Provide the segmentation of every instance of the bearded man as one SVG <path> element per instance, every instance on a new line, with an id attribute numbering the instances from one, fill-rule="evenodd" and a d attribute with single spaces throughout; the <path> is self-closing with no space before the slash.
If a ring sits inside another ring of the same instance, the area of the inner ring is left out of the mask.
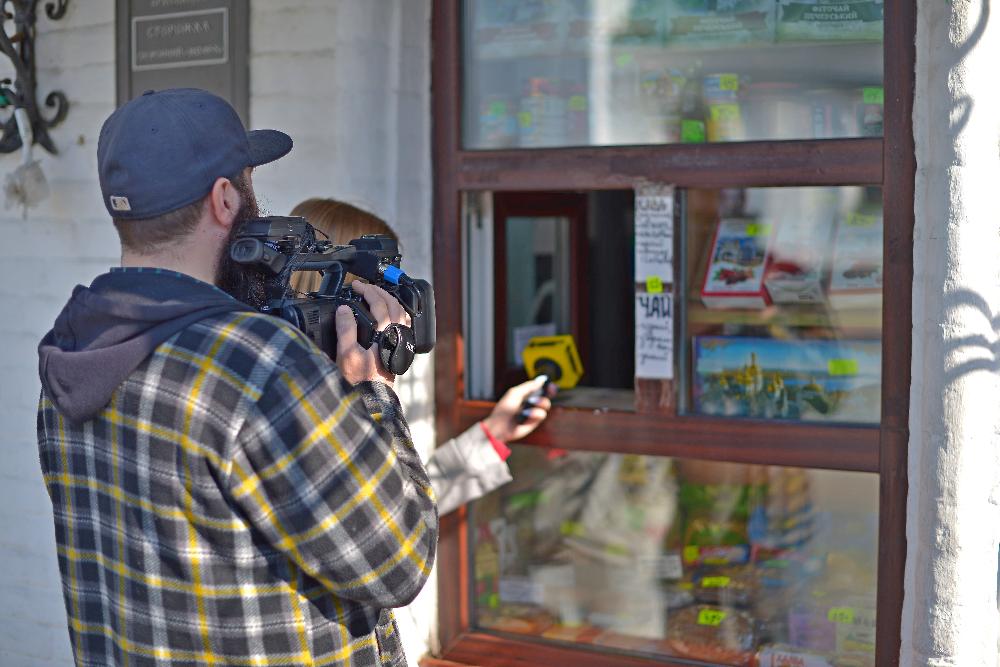
<path id="1" fill-rule="evenodd" d="M 373 351 L 359 347 L 353 313 L 343 306 L 336 315 L 338 342 L 336 364 L 287 322 L 254 311 L 263 296 L 261 279 L 229 260 L 228 248 L 244 223 L 257 215 L 251 170 L 290 152 L 292 139 L 275 129 L 247 132 L 233 108 L 221 98 L 200 90 L 179 89 L 147 93 L 115 110 L 102 127 L 97 154 L 102 196 L 121 240 L 121 265 L 76 290 L 39 347 L 42 389 L 37 424 L 41 466 L 53 506 L 58 557 L 74 655 L 78 665 L 406 665 L 390 608 L 407 605 L 422 588 L 433 563 L 438 527 L 434 498 L 392 386 L 393 379 Z M 378 287 L 355 282 L 382 330 L 391 323 L 406 324 L 407 316 L 396 300 Z"/>

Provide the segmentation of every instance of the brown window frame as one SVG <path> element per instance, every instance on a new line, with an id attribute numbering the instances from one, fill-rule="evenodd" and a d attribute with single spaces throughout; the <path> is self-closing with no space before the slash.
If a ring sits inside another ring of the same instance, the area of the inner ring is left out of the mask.
<path id="1" fill-rule="evenodd" d="M 885 0 L 884 74 L 885 118 L 883 138 L 776 141 L 685 145 L 499 150 L 464 150 L 461 146 L 461 0 L 432 0 L 432 82 L 434 189 L 434 262 L 438 326 L 435 372 L 436 427 L 440 439 L 454 436 L 489 413 L 492 403 L 464 399 L 461 283 L 453 278 L 462 274 L 460 210 L 463 191 L 567 191 L 629 189 L 642 177 L 687 187 L 880 185 L 883 192 L 885 233 L 881 423 L 867 427 L 731 422 L 710 418 L 561 409 L 555 412 L 526 444 L 559 446 L 588 451 L 614 451 L 738 462 L 874 472 L 880 479 L 876 665 L 881 667 L 898 664 L 903 585 L 912 314 L 911 309 L 915 161 L 912 121 L 914 82 L 916 10 L 913 0 Z M 485 667 L 570 664 L 585 666 L 634 667 L 672 663 L 584 649 L 562 648 L 495 633 L 477 632 L 471 625 L 467 522 L 464 508 L 442 518 L 438 556 L 441 659 L 426 659 L 425 665 L 481 665 Z"/>

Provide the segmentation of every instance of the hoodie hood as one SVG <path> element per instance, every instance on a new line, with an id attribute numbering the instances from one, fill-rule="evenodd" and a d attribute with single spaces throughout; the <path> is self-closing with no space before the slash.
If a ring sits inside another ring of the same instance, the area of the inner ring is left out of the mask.
<path id="1" fill-rule="evenodd" d="M 155 269 L 116 269 L 97 277 L 89 287 L 78 285 L 50 331 L 45 336 L 39 346 L 39 375 L 46 394 L 69 422 L 77 425 L 97 415 L 109 402 L 114 391 L 160 344 L 197 321 L 227 312 L 252 311 L 249 307 L 216 287 L 180 273 Z"/>

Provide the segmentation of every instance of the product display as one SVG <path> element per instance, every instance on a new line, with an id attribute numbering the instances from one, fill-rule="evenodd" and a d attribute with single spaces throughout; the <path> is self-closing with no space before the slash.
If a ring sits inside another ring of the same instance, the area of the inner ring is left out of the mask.
<path id="1" fill-rule="evenodd" d="M 752 219 L 722 219 L 718 224 L 711 248 L 711 253 L 701 292 L 702 301 L 708 308 L 764 308 L 770 301 L 764 286 L 765 271 L 769 255 L 769 246 L 773 232 L 773 225 Z"/>
<path id="2" fill-rule="evenodd" d="M 510 462 L 515 481 L 475 504 L 474 512 L 475 626 L 485 630 L 518 634 L 576 646 L 696 660 L 718 665 L 814 665 L 874 667 L 874 613 L 877 476 L 855 473 L 839 473 L 631 455 L 572 452 L 554 459 L 534 447 L 515 447 Z"/>
<path id="3" fill-rule="evenodd" d="M 589 0 L 504 0 L 466 3 L 465 147 L 477 149 L 718 142 L 882 136 L 881 82 L 882 0 L 625 0 L 596 3 Z"/>

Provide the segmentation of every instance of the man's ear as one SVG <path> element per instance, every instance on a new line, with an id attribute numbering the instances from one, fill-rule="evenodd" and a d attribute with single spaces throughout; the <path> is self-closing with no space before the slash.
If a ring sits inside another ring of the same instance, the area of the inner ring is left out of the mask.
<path id="1" fill-rule="evenodd" d="M 236 220 L 241 204 L 241 196 L 239 191 L 229 179 L 221 177 L 215 181 L 209 195 L 209 207 L 214 222 L 227 230 L 231 228 Z"/>

